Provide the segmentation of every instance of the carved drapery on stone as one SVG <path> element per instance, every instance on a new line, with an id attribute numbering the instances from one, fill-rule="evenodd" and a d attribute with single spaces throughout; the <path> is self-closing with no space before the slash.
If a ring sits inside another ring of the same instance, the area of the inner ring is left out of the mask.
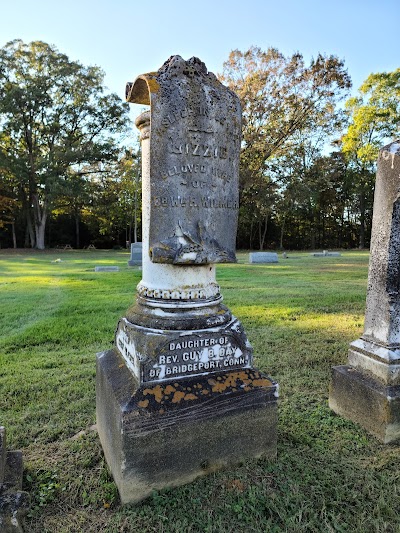
<path id="1" fill-rule="evenodd" d="M 192 58 L 185 62 L 180 56 L 172 56 L 158 72 L 141 75 L 133 84 L 127 84 L 127 98 L 129 102 L 151 105 L 150 114 L 150 195 L 151 199 L 149 252 L 152 263 L 195 265 L 236 261 L 235 246 L 239 200 L 238 175 L 239 155 L 241 139 L 241 109 L 238 97 L 231 91 L 220 83 L 199 59 Z"/>

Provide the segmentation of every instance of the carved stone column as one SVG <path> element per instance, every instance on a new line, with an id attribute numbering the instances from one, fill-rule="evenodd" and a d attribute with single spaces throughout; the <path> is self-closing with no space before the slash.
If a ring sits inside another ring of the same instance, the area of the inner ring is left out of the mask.
<path id="1" fill-rule="evenodd" d="M 348 365 L 344 366 L 334 367 L 329 402 L 334 411 L 360 424 L 385 443 L 400 439 L 400 196 L 400 141 L 395 141 L 381 150 L 379 155 L 374 202 L 371 245 L 364 333 L 361 338 L 351 343 L 348 356 Z"/>

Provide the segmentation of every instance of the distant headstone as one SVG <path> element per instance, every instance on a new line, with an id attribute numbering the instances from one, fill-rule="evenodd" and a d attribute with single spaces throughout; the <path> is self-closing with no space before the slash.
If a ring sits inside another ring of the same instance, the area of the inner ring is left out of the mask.
<path id="1" fill-rule="evenodd" d="M 278 255 L 277 253 L 269 252 L 253 252 L 249 253 L 249 263 L 258 263 L 262 264 L 269 263 L 278 263 Z"/>
<path id="2" fill-rule="evenodd" d="M 142 153 L 143 218 L 142 222 L 143 258 L 142 279 L 138 286 L 136 303 L 118 323 L 115 339 L 115 347 L 97 355 L 97 425 L 102 446 L 123 503 L 136 502 L 163 488 L 178 486 L 216 469 L 254 457 L 274 457 L 276 453 L 277 405 L 277 384 L 253 367 L 253 351 L 241 324 L 222 303 L 220 288 L 216 282 L 215 263 L 234 263 L 239 194 L 239 155 L 241 143 L 241 110 L 239 98 L 219 81 L 197 57 L 186 61 L 179 56 L 172 56 L 159 71 L 143 75 L 127 87 L 127 101 L 152 106 L 135 120 L 141 133 Z"/>
<path id="3" fill-rule="evenodd" d="M 323 250 L 323 252 L 315 252 L 310 254 L 311 256 L 318 257 L 340 257 L 342 253 L 338 252 L 330 252 L 326 250 Z"/>
<path id="4" fill-rule="evenodd" d="M 95 266 L 95 272 L 112 272 L 119 271 L 119 267 L 117 266 Z"/>
<path id="5" fill-rule="evenodd" d="M 128 262 L 128 266 L 135 266 L 142 265 L 142 242 L 131 243 L 131 254 L 130 259 Z"/>
<path id="6" fill-rule="evenodd" d="M 3 533 L 21 533 L 23 530 L 23 523 L 25 515 L 29 507 L 30 499 L 28 493 L 22 491 L 22 480 L 23 470 L 22 453 L 19 451 L 7 451 L 6 446 L 6 431 L 4 427 L 0 425 L 0 531 Z"/>
<path id="7" fill-rule="evenodd" d="M 400 440 L 400 199 L 399 195 L 400 175 L 400 139 L 381 149 L 379 154 L 374 201 L 368 284 L 364 331 L 361 338 L 351 343 L 348 356 L 348 365 L 333 368 L 329 405 L 335 412 L 358 423 L 385 443 Z"/>

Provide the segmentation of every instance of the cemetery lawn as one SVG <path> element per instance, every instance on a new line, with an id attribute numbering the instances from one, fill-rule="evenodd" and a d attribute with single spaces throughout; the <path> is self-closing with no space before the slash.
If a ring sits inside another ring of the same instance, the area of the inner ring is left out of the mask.
<path id="1" fill-rule="evenodd" d="M 110 348 L 118 319 L 133 301 L 135 287 L 141 278 L 139 269 L 126 266 L 130 255 L 124 251 L 0 252 L 0 423 L 7 428 L 8 449 L 22 449 L 25 463 L 24 489 L 31 493 L 32 505 L 27 522 L 28 533 L 81 532 L 270 532 L 400 532 L 400 446 L 381 444 L 359 427 L 333 414 L 328 407 L 328 392 L 332 365 L 346 364 L 348 344 L 362 333 L 364 316 L 368 258 L 368 252 L 343 252 L 341 257 L 313 258 L 307 253 L 294 253 L 277 264 L 248 265 L 247 254 L 239 254 L 239 264 L 218 266 L 217 275 L 226 303 L 241 321 L 254 348 L 256 366 L 280 383 L 278 454 L 277 461 L 255 460 L 209 476 L 177 489 L 155 492 L 151 498 L 136 506 L 121 506 L 116 488 L 105 464 L 95 426 L 95 353 Z M 95 265 L 119 265 L 120 272 L 94 272 Z"/>

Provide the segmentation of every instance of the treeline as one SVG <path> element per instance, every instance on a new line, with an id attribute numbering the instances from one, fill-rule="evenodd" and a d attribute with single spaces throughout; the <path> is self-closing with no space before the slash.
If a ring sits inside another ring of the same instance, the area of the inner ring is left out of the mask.
<path id="1" fill-rule="evenodd" d="M 258 249 L 352 248 L 369 246 L 376 159 L 379 148 L 398 134 L 400 121 L 400 69 L 389 73 L 371 74 L 353 98 L 349 98 L 351 82 L 343 61 L 334 56 L 319 55 L 307 65 L 299 52 L 287 57 L 272 47 L 266 51 L 253 47 L 246 52 L 232 51 L 219 78 L 239 95 L 243 109 L 243 138 L 240 166 L 240 202 L 238 248 Z M 97 247 L 124 246 L 141 238 L 140 149 L 129 141 L 136 135 L 129 120 L 127 105 L 114 94 L 107 93 L 104 86 L 104 73 L 97 67 L 86 67 L 73 61 L 53 47 L 41 42 L 27 44 L 17 40 L 0 49 L 0 247 L 51 247 L 68 244 L 77 248 L 93 244 Z"/>

